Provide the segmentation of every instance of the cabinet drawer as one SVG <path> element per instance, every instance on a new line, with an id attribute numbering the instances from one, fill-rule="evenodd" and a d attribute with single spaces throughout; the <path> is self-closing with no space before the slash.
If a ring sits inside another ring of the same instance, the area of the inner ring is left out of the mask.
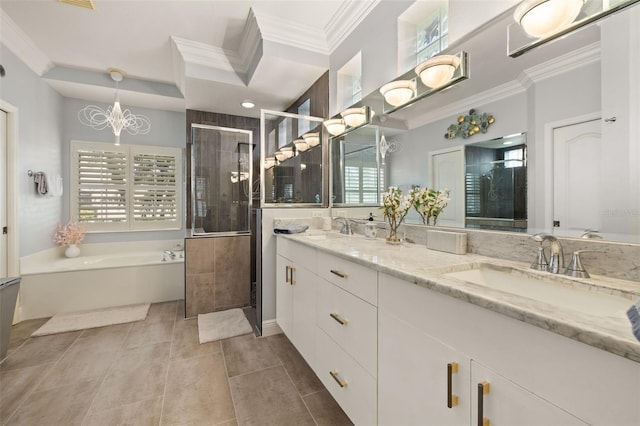
<path id="1" fill-rule="evenodd" d="M 316 250 L 312 248 L 283 237 L 278 237 L 277 242 L 277 253 L 282 256 L 290 260 L 298 266 L 306 267 L 311 272 L 316 273 Z"/>
<path id="2" fill-rule="evenodd" d="M 377 377 L 377 309 L 373 306 L 323 279 L 319 278 L 318 283 L 318 295 L 316 324 L 325 332 L 373 376 Z"/>
<path id="3" fill-rule="evenodd" d="M 369 374 L 322 331 L 318 329 L 317 336 L 317 349 L 316 372 L 327 389 L 349 417 L 357 425 L 375 425 L 377 421 L 377 398 L 376 391 L 377 387 L 376 380 Z"/>
<path id="4" fill-rule="evenodd" d="M 322 252 L 318 252 L 317 257 L 317 272 L 319 276 L 370 303 L 377 306 L 378 295 L 377 282 L 377 271 L 335 256 Z"/>

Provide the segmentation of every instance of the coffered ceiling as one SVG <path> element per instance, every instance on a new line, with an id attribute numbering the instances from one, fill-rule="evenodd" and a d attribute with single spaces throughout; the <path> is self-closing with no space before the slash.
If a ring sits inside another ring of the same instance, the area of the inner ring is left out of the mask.
<path id="1" fill-rule="evenodd" d="M 0 39 L 8 48 L 63 96 L 102 102 L 113 101 L 115 83 L 108 77 L 107 68 L 114 67 L 124 70 L 128 75 L 119 88 L 122 104 L 178 111 L 193 109 L 257 117 L 261 108 L 279 110 L 286 108 L 328 69 L 330 54 L 380 0 L 94 0 L 95 10 L 70 5 L 54 0 L 1 0 L 0 5 Z M 245 99 L 251 99 L 257 107 L 248 111 L 239 105 Z"/>

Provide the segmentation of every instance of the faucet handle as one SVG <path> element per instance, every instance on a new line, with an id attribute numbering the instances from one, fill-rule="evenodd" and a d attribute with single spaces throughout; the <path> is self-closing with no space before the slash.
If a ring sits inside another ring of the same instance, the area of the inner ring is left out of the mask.
<path id="1" fill-rule="evenodd" d="M 547 271 L 548 267 L 548 262 L 544 252 L 544 249 L 541 243 L 537 251 L 536 257 L 534 261 L 531 265 L 530 268 L 536 270 L 543 271 Z"/>
<path id="2" fill-rule="evenodd" d="M 582 264 L 580 254 L 586 252 L 601 252 L 597 250 L 578 250 L 573 252 L 572 258 L 570 262 L 565 271 L 565 275 L 581 278 L 589 278 L 590 276 Z"/>

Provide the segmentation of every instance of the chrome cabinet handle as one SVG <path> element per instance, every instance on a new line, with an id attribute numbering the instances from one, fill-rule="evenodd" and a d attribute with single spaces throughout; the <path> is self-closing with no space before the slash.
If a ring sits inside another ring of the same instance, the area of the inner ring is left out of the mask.
<path id="1" fill-rule="evenodd" d="M 458 363 L 454 362 L 447 364 L 447 407 L 452 408 L 458 405 L 458 396 L 453 394 L 452 385 L 452 375 L 458 373 Z"/>
<path id="2" fill-rule="evenodd" d="M 331 269 L 333 270 L 330 270 L 331 273 L 341 278 L 347 278 L 348 276 L 348 275 L 337 270 Z"/>
<path id="3" fill-rule="evenodd" d="M 340 316 L 336 313 L 330 313 L 329 315 L 336 321 L 342 325 L 346 325 L 348 324 L 348 320 L 340 318 Z"/>
<path id="4" fill-rule="evenodd" d="M 489 419 L 484 417 L 484 395 L 490 393 L 490 386 L 489 382 L 484 381 L 478 384 L 478 397 L 477 426 L 490 426 L 490 422 Z"/>
<path id="5" fill-rule="evenodd" d="M 340 380 L 338 377 L 338 372 L 336 371 L 330 371 L 330 374 L 333 378 L 339 385 L 342 388 L 347 387 L 348 383 L 344 380 Z"/>

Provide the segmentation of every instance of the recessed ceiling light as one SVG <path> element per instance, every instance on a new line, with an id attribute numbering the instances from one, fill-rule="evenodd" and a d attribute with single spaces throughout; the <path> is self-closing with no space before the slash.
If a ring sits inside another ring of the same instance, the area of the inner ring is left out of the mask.
<path id="1" fill-rule="evenodd" d="M 241 103 L 241 104 L 243 107 L 249 109 L 254 107 L 255 106 L 254 102 L 253 102 L 249 100 L 246 100 Z"/>

